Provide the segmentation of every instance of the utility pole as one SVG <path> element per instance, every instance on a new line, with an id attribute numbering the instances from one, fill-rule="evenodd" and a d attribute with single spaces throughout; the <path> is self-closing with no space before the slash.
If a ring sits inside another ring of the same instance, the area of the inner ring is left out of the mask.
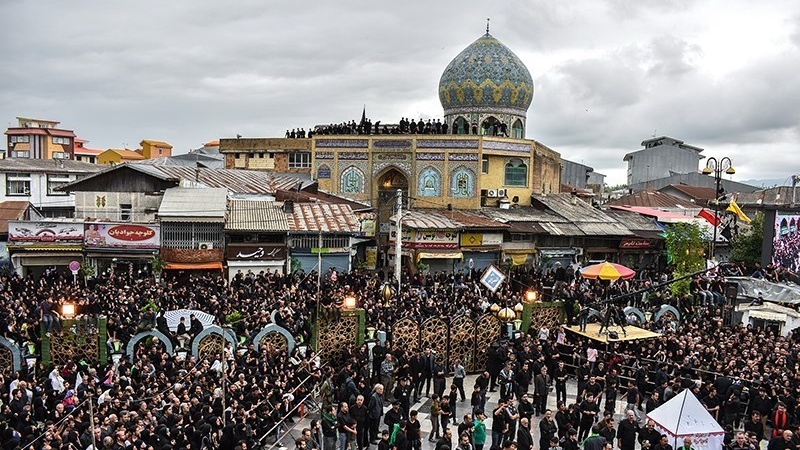
<path id="1" fill-rule="evenodd" d="M 398 189 L 396 201 L 397 202 L 396 225 L 395 254 L 395 276 L 397 283 L 397 293 L 399 299 L 401 284 L 402 249 L 402 204 L 403 200 L 402 193 L 402 189 Z"/>
<path id="2" fill-rule="evenodd" d="M 225 409 L 226 411 L 227 382 L 227 372 L 225 350 L 226 345 L 225 330 L 224 326 L 221 327 L 222 336 L 221 337 L 221 365 L 222 375 L 221 379 L 222 395 L 222 406 L 223 412 L 222 419 L 223 429 L 227 426 L 226 414 Z"/>
<path id="3" fill-rule="evenodd" d="M 90 415 L 90 423 L 92 439 L 92 450 L 98 450 L 96 443 L 95 430 L 95 424 L 93 410 L 93 401 L 91 391 L 87 390 L 89 393 L 88 399 L 89 403 Z"/>
<path id="4" fill-rule="evenodd" d="M 796 204 L 796 188 L 798 183 L 800 183 L 800 175 L 794 175 L 791 177 L 792 181 L 792 196 L 791 207 L 794 208 Z"/>
<path id="5" fill-rule="evenodd" d="M 322 268 L 321 264 L 322 260 L 321 256 L 322 254 L 323 239 L 321 226 L 318 232 L 318 256 L 317 273 L 318 271 L 317 280 L 316 307 L 316 315 L 315 324 L 317 331 L 315 334 L 315 351 L 319 352 L 320 310 L 321 284 L 321 274 Z"/>

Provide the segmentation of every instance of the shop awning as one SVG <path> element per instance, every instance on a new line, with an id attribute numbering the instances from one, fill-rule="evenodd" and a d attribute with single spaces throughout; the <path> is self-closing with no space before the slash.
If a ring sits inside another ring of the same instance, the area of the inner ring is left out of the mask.
<path id="1" fill-rule="evenodd" d="M 169 262 L 165 267 L 165 269 L 170 270 L 223 270 L 222 262 L 193 263 L 179 263 Z"/>
<path id="2" fill-rule="evenodd" d="M 462 259 L 463 257 L 462 252 L 419 252 L 417 255 L 417 262 L 423 259 Z"/>
<path id="3" fill-rule="evenodd" d="M 517 266 L 526 264 L 528 256 L 528 254 L 511 254 L 510 256 L 512 261 L 512 265 Z"/>
<path id="4" fill-rule="evenodd" d="M 769 311 L 757 310 L 750 310 L 750 318 L 755 318 L 770 321 L 783 322 L 787 322 L 787 315 L 783 313 L 778 313 Z"/>
<path id="5" fill-rule="evenodd" d="M 507 255 L 524 255 L 533 254 L 537 252 L 537 250 L 533 248 L 527 248 L 525 249 L 503 249 L 503 253 Z"/>

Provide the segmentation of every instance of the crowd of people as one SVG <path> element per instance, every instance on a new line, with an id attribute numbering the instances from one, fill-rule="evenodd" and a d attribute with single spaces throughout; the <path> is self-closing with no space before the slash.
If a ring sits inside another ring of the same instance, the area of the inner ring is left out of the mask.
<path id="1" fill-rule="evenodd" d="M 646 441 L 662 450 L 660 439 L 645 438 L 647 426 L 640 421 L 639 405 L 650 410 L 683 389 L 691 389 L 729 431 L 732 444 L 738 442 L 732 430 L 752 431 L 760 441 L 796 429 L 800 399 L 797 334 L 786 336 L 726 322 L 727 301 L 713 294 L 721 274 L 700 277 L 689 296 L 673 296 L 666 285 L 642 295 L 622 296 L 669 279 L 668 272 L 646 267 L 636 279 L 618 283 L 585 280 L 567 268 L 509 270 L 510 281 L 494 294 L 480 286 L 480 271 L 404 275 L 402 289 L 387 303 L 381 292 L 382 274 L 327 272 L 318 290 L 316 274 L 239 273 L 229 284 L 217 274 L 169 276 L 159 284 L 150 278 L 106 277 L 76 286 L 71 278 L 55 274 L 40 278 L 0 277 L 0 332 L 16 344 L 41 343 L 40 322 L 47 333 L 60 330 L 59 305 L 68 301 L 78 304 L 78 314 L 107 317 L 110 341 L 126 342 L 144 327 L 155 326 L 177 340 L 181 334 L 164 328 L 159 312 L 187 308 L 214 314 L 217 324 L 230 323 L 244 344 L 196 358 L 170 355 L 157 343 L 142 341 L 132 358 L 102 366 L 94 361 L 71 361 L 52 367 L 41 365 L 15 373 L 4 367 L 0 376 L 0 436 L 4 449 L 137 449 L 246 450 L 283 439 L 302 410 L 319 410 L 319 416 L 295 443 L 300 448 L 329 450 L 364 449 L 375 443 L 382 450 L 419 448 L 419 422 L 414 413 L 426 412 L 439 425 L 431 435 L 438 450 L 517 446 L 522 450 L 591 448 L 596 435 L 613 442 L 615 399 L 626 398 L 637 425 L 636 444 Z M 291 332 L 298 344 L 310 342 L 316 314 L 336 315 L 345 296 L 357 296 L 368 326 L 387 331 L 401 318 L 482 316 L 492 303 L 515 304 L 530 289 L 552 292 L 563 301 L 570 321 L 577 321 L 582 308 L 615 299 L 647 309 L 666 303 L 674 306 L 683 314 L 679 323 L 672 317 L 647 325 L 665 334 L 646 341 L 615 344 L 605 351 L 558 328 L 530 330 L 521 340 L 490 343 L 488 369 L 473 386 L 464 386 L 464 364 L 444 361 L 424 349 L 384 346 L 351 348 L 336 358 L 336 366 L 322 361 L 310 350 L 288 354 L 251 339 L 272 320 Z M 551 417 L 537 445 L 522 430 L 543 430 L 540 417 Z M 566 398 L 565 382 L 576 379 L 578 397 Z M 486 404 L 487 393 L 497 388 L 502 395 L 499 405 Z M 411 407 L 421 396 L 430 399 L 427 411 L 414 411 Z M 547 399 L 555 395 L 560 403 L 556 412 L 546 411 Z M 754 423 L 768 420 L 772 431 L 768 434 Z M 459 422 L 456 438 L 452 440 L 452 422 Z M 630 450 L 628 437 L 618 446 Z M 199 332 L 189 324 L 186 334 Z"/>

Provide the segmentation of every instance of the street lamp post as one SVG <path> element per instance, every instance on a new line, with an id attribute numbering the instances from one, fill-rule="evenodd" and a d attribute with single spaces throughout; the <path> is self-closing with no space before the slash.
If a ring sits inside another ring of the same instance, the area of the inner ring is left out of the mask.
<path id="1" fill-rule="evenodd" d="M 715 222 L 719 220 L 719 203 L 724 197 L 724 190 L 721 185 L 722 176 L 723 172 L 729 175 L 735 174 L 735 170 L 732 165 L 732 160 L 728 157 L 722 157 L 719 161 L 714 157 L 709 157 L 706 166 L 701 173 L 708 175 L 713 175 L 715 182 L 715 198 L 714 202 Z M 711 249 L 711 256 L 712 260 L 716 261 L 716 252 L 717 232 L 718 224 L 714 222 L 714 228 L 713 239 Z"/>

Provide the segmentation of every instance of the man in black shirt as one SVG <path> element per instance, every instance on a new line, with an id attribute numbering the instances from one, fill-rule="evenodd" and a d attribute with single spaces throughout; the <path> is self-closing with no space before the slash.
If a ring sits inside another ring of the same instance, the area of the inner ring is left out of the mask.
<path id="1" fill-rule="evenodd" d="M 654 450 L 658 444 L 661 438 L 661 434 L 655 430 L 655 424 L 653 420 L 648 420 L 646 427 L 640 431 L 639 436 L 639 440 L 642 445 L 643 450 L 647 446 L 650 450 Z"/>
<path id="2" fill-rule="evenodd" d="M 595 400 L 594 394 L 587 394 L 587 399 L 580 403 L 581 418 L 578 439 L 579 441 L 583 441 L 589 434 L 593 426 L 599 411 L 599 406 Z"/>
<path id="3" fill-rule="evenodd" d="M 421 450 L 421 424 L 417 418 L 418 414 L 417 410 L 411 410 L 409 414 L 409 418 L 406 424 L 406 437 L 409 443 L 409 447 L 413 450 Z"/>
<path id="4" fill-rule="evenodd" d="M 356 442 L 358 450 L 363 450 L 369 446 L 368 436 L 368 432 L 366 424 L 367 420 L 367 408 L 364 402 L 364 398 L 362 395 L 358 395 L 354 404 L 349 409 L 351 417 L 355 420 L 357 433 L 356 438 Z"/>
<path id="5" fill-rule="evenodd" d="M 618 448 L 622 450 L 634 450 L 636 442 L 636 438 L 639 433 L 640 429 L 633 410 L 628 410 L 626 413 L 626 418 L 620 422 L 616 435 Z"/>
<path id="6" fill-rule="evenodd" d="M 760 443 L 764 438 L 765 433 L 765 429 L 759 412 L 754 410 L 751 415 L 751 419 L 745 422 L 744 427 L 744 432 L 751 432 L 755 434 L 757 441 L 757 445 L 760 445 Z"/>
<path id="7" fill-rule="evenodd" d="M 556 399 L 557 403 L 561 402 L 566 403 L 566 384 L 568 377 L 568 372 L 567 372 L 563 361 L 559 361 L 556 369 L 554 370 L 553 377 L 555 383 Z"/>
<path id="8" fill-rule="evenodd" d="M 709 393 L 709 395 L 704 398 L 702 402 L 705 407 L 715 420 L 719 421 L 718 414 L 720 409 L 721 403 L 721 399 L 717 395 L 716 389 L 712 388 Z"/>
<path id="9" fill-rule="evenodd" d="M 615 423 L 613 417 L 608 417 L 604 422 L 605 426 L 604 425 L 598 434 L 606 439 L 606 441 L 613 444 L 614 439 L 616 436 L 617 432 L 614 428 Z"/>

